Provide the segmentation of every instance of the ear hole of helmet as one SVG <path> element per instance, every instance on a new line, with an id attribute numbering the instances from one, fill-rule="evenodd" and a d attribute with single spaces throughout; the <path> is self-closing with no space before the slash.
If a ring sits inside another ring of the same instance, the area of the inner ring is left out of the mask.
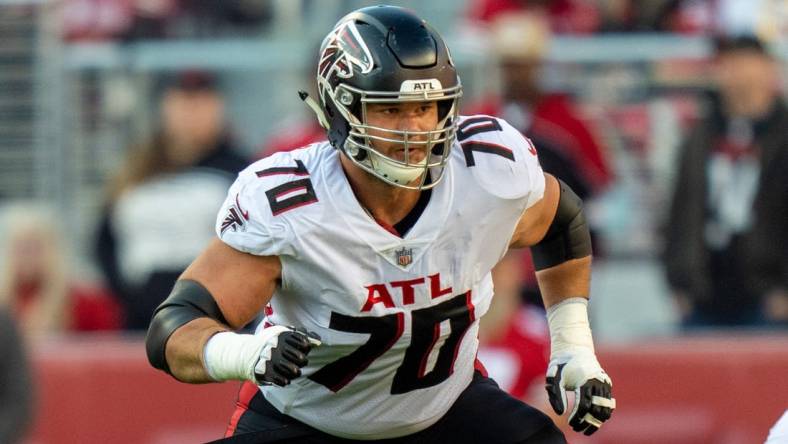
<path id="1" fill-rule="evenodd" d="M 439 121 L 446 117 L 451 110 L 454 103 L 454 99 L 449 99 L 445 100 L 441 100 L 437 101 L 438 113 L 438 119 Z M 447 121 L 447 126 L 449 123 Z"/>
<path id="2" fill-rule="evenodd" d="M 364 121 L 362 114 L 360 101 L 355 100 L 352 105 L 348 106 L 347 108 L 350 114 L 354 116 L 360 123 Z M 367 158 L 367 154 L 366 150 L 358 149 L 356 153 L 351 154 L 357 161 L 361 161 Z M 349 139 L 354 137 L 349 135 L 351 129 L 349 121 L 346 123 L 348 134 Z M 364 140 L 353 140 L 360 145 L 366 145 Z"/>
<path id="3" fill-rule="evenodd" d="M 348 136 L 345 142 L 345 146 L 343 151 L 357 161 L 362 161 L 366 159 L 368 155 L 367 151 L 365 149 L 361 149 L 358 147 L 364 145 L 363 141 L 354 140 L 353 136 Z"/>
<path id="4" fill-rule="evenodd" d="M 355 97 L 353 93 L 341 87 L 337 93 L 337 99 L 339 103 L 347 107 L 351 107 L 355 101 Z"/>
<path id="5" fill-rule="evenodd" d="M 448 147 L 446 145 L 451 143 L 452 138 L 443 142 L 437 144 L 432 147 L 431 151 L 433 155 L 437 156 L 441 156 L 445 155 L 448 151 Z M 453 123 L 452 118 L 448 118 L 445 123 L 443 127 L 451 127 Z"/>
<path id="6" fill-rule="evenodd" d="M 451 111 L 455 103 L 455 99 L 449 99 L 445 100 L 441 100 L 437 101 L 438 113 L 438 120 L 440 121 L 444 119 Z M 432 154 L 438 156 L 442 155 L 447 151 L 445 146 L 449 141 L 437 144 L 432 148 Z M 450 116 L 446 121 L 443 127 L 450 127 L 453 123 Z"/>

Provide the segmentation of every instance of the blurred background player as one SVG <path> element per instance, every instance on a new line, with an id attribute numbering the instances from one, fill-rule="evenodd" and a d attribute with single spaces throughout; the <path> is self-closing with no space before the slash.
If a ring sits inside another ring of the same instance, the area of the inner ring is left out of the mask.
<path id="1" fill-rule="evenodd" d="M 97 258 L 107 282 L 124 309 L 126 330 L 146 329 L 155 308 L 168 294 L 177 277 L 212 237 L 214 219 L 227 188 L 247 162 L 235 146 L 225 119 L 223 98 L 214 75 L 208 72 L 191 70 L 166 76 L 160 99 L 160 127 L 150 139 L 129 149 L 125 161 L 110 182 L 108 201 L 100 223 L 96 241 Z"/>
<path id="2" fill-rule="evenodd" d="M 753 36 L 719 38 L 713 70 L 717 88 L 710 93 L 704 117 L 682 145 L 679 171 L 667 227 L 666 266 L 668 280 L 687 327 L 787 325 L 788 317 L 788 181 L 788 111 L 780 91 L 777 65 L 762 43 Z"/>

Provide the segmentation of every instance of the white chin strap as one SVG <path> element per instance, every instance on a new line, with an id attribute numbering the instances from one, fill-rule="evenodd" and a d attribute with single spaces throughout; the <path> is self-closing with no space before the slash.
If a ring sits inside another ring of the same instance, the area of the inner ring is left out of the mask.
<path id="1" fill-rule="evenodd" d="M 405 166 L 399 165 L 383 156 L 369 149 L 368 152 L 371 168 L 382 176 L 398 184 L 407 184 L 420 177 L 426 171 L 425 166 L 427 162 L 427 155 L 420 162 L 411 164 L 413 166 Z"/>

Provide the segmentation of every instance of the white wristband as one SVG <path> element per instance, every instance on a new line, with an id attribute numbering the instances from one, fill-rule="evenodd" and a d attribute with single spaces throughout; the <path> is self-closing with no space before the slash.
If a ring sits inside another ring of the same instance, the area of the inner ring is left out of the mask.
<path id="1" fill-rule="evenodd" d="M 253 373 L 255 362 L 259 358 L 260 350 L 264 344 L 260 341 L 256 340 L 253 335 L 243 334 L 238 334 L 231 332 L 221 332 L 212 336 L 206 344 L 204 350 L 204 361 L 206 370 L 209 376 L 216 381 L 239 380 L 253 380 Z"/>
<path id="2" fill-rule="evenodd" d="M 593 354 L 594 348 L 587 310 L 588 300 L 582 297 L 573 297 L 565 300 L 547 309 L 547 317 L 551 340 L 551 359 L 567 352 L 575 352 L 579 349 L 586 349 Z"/>
<path id="3" fill-rule="evenodd" d="M 271 360 L 271 349 L 277 345 L 278 335 L 291 329 L 281 326 L 273 326 L 264 329 L 256 335 L 238 334 L 231 332 L 220 332 L 211 337 L 204 347 L 203 354 L 206 371 L 211 378 L 217 381 L 236 380 L 246 380 L 257 383 L 255 376 L 255 367 L 260 359 Z"/>

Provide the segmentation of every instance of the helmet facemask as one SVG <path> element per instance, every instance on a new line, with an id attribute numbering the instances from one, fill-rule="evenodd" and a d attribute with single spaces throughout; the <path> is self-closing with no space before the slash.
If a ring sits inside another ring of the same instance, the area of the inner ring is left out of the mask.
<path id="1" fill-rule="evenodd" d="M 392 185 L 410 189 L 426 189 L 435 186 L 442 178 L 455 136 L 458 111 L 457 103 L 461 93 L 460 84 L 450 88 L 416 92 L 365 91 L 348 85 L 340 84 L 330 96 L 337 112 L 348 122 L 349 130 L 342 149 L 354 164 L 385 182 Z M 425 131 L 399 130 L 370 125 L 367 118 L 367 108 L 369 104 L 389 104 L 430 102 L 437 101 L 438 111 L 438 122 L 434 129 Z M 386 155 L 375 147 L 376 142 L 400 144 L 404 150 L 404 159 L 397 159 Z M 423 158 L 418 161 L 412 159 L 414 148 L 424 152 Z M 417 183 L 411 183 L 420 178 Z"/>

